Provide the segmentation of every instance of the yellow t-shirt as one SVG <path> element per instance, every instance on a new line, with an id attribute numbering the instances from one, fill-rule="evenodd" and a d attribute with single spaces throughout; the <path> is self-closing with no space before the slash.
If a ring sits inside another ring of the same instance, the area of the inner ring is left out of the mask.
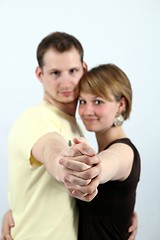
<path id="1" fill-rule="evenodd" d="M 71 198 L 62 183 L 60 183 L 50 176 L 43 165 L 39 163 L 31 165 L 30 157 L 32 147 L 39 138 L 48 133 L 56 131 L 64 137 L 66 141 L 72 140 L 74 136 L 83 136 L 81 129 L 78 126 L 74 117 L 70 116 L 44 101 L 43 100 L 40 104 L 24 112 L 16 122 L 10 132 L 8 145 L 9 159 L 9 196 L 10 208 L 12 208 L 15 225 L 11 233 L 15 240 L 77 240 L 78 214 L 75 203 L 75 199 Z"/>

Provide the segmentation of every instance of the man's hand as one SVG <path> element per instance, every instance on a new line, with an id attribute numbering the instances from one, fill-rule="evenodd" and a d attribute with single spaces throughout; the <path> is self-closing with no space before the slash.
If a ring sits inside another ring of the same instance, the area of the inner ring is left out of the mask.
<path id="1" fill-rule="evenodd" d="M 138 217 L 136 213 L 137 212 L 134 212 L 132 217 L 132 221 L 131 224 L 132 224 L 129 228 L 128 230 L 130 234 L 129 238 L 127 239 L 130 240 L 135 240 L 137 234 L 138 222 Z"/>
<path id="2" fill-rule="evenodd" d="M 14 227 L 14 221 L 12 216 L 12 212 L 13 211 L 9 210 L 4 214 L 3 218 L 2 223 L 1 235 L 2 234 L 1 240 L 13 240 L 12 236 L 11 238 L 11 234 L 10 232 L 12 227 Z"/>
<path id="3" fill-rule="evenodd" d="M 87 144 L 88 143 L 82 139 L 84 138 L 74 138 L 74 145 L 62 152 L 61 158 L 59 162 L 60 164 L 64 166 L 65 171 L 64 178 L 64 183 L 66 187 L 68 189 L 71 196 L 75 197 L 84 201 L 91 201 L 96 195 L 98 191 L 97 190 L 98 184 L 99 186 L 100 179 L 99 175 L 101 171 L 100 165 L 100 161 L 96 154 L 95 150 Z"/>

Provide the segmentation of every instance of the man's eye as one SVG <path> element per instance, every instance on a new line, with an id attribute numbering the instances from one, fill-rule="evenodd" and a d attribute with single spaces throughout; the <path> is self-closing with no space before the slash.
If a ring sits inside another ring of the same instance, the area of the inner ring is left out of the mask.
<path id="1" fill-rule="evenodd" d="M 75 69 L 71 69 L 70 72 L 71 73 L 73 73 L 77 72 L 77 69 L 73 68 Z"/>
<path id="2" fill-rule="evenodd" d="M 61 74 L 60 73 L 59 71 L 55 71 L 50 74 L 57 76 Z"/>
<path id="3" fill-rule="evenodd" d="M 84 105 L 85 104 L 85 100 L 80 99 L 79 102 L 80 105 Z"/>

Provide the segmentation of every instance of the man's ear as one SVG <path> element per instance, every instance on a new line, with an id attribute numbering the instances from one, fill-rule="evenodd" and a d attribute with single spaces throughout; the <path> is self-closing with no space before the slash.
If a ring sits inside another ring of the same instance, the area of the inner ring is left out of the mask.
<path id="1" fill-rule="evenodd" d="M 42 81 L 42 69 L 38 66 L 37 65 L 35 72 L 37 78 L 41 81 Z"/>
<path id="2" fill-rule="evenodd" d="M 84 72 L 85 74 L 88 70 L 88 67 L 86 63 L 87 62 L 83 62 L 83 66 Z"/>

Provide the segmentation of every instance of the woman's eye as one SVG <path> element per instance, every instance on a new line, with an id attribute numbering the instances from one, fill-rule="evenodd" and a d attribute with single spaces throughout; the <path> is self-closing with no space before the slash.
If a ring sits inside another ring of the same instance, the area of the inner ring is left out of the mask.
<path id="1" fill-rule="evenodd" d="M 97 99 L 96 101 L 95 99 L 95 104 L 98 105 L 102 103 L 102 101 Z"/>
<path id="2" fill-rule="evenodd" d="M 85 104 L 85 100 L 80 99 L 79 102 L 80 105 L 84 105 Z"/>

